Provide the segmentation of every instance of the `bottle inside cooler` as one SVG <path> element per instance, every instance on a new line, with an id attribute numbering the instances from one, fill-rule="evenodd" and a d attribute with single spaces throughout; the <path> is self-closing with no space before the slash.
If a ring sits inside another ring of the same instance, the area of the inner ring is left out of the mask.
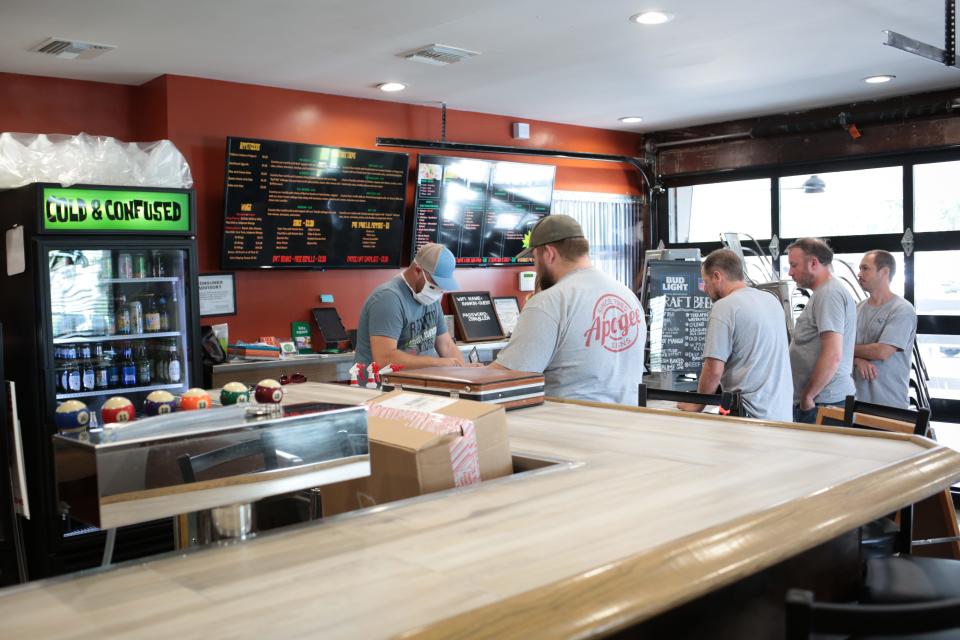
<path id="1" fill-rule="evenodd" d="M 183 278 L 187 253 L 181 249 L 125 248 L 121 249 L 71 250 L 59 249 L 48 252 L 51 296 L 50 320 L 53 336 L 51 348 L 52 384 L 58 404 L 70 398 L 80 400 L 95 414 L 108 398 L 116 395 L 129 398 L 141 417 L 144 398 L 153 390 L 164 389 L 179 396 L 191 381 L 185 379 L 186 338 L 180 328 L 189 327 L 183 302 L 185 293 Z"/>

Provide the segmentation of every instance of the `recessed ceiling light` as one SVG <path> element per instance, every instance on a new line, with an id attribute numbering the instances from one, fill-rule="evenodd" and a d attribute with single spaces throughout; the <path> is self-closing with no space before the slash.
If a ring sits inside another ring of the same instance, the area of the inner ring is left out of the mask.
<path id="1" fill-rule="evenodd" d="M 623 117 L 619 118 L 619 122 L 629 124 L 642 122 L 642 118 L 633 116 L 634 117 Z"/>
<path id="2" fill-rule="evenodd" d="M 376 85 L 380 90 L 386 92 L 395 92 L 404 90 L 406 87 L 406 85 L 401 83 L 395 82 L 387 82 Z"/>
<path id="3" fill-rule="evenodd" d="M 870 76 L 863 79 L 865 83 L 873 84 L 877 84 L 889 82 L 893 80 L 897 76 L 893 75 L 873 75 L 875 76 Z"/>
<path id="4" fill-rule="evenodd" d="M 661 11 L 645 11 L 631 16 L 630 20 L 645 25 L 658 25 L 666 23 L 674 19 L 674 14 Z"/>

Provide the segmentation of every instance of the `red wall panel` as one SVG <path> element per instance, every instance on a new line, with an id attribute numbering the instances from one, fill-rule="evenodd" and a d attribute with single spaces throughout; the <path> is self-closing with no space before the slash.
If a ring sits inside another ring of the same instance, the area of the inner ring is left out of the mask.
<path id="1" fill-rule="evenodd" d="M 111 136 L 124 140 L 133 140 L 132 112 L 136 87 L 121 85 L 5 73 L 0 73 L 0 131 L 8 132 L 77 134 L 83 132 L 90 134 Z"/>
<path id="2" fill-rule="evenodd" d="M 222 230 L 226 136 L 238 136 L 373 149 L 377 137 L 440 139 L 440 108 L 321 94 L 179 76 L 161 76 L 139 87 L 0 73 L 0 131 L 102 134 L 125 140 L 171 139 L 185 156 L 192 170 L 197 198 L 199 260 L 202 272 L 219 271 Z M 228 321 L 232 338 L 254 339 L 262 335 L 288 336 L 290 321 L 310 320 L 309 309 L 319 304 L 319 293 L 332 293 L 347 328 L 356 327 L 361 305 L 371 290 L 397 272 L 389 270 L 279 271 L 237 271 L 237 316 L 209 318 L 204 322 Z M 447 116 L 447 139 L 454 141 L 637 156 L 641 138 L 634 134 L 453 110 Z M 521 162 L 538 162 L 557 165 L 556 189 L 641 194 L 640 180 L 632 168 L 616 163 L 529 158 L 522 156 L 477 156 Z M 464 289 L 489 290 L 496 295 L 517 295 L 517 268 L 459 269 L 457 277 Z M 520 120 L 531 123 L 531 140 L 517 142 L 511 138 L 511 123 Z M 408 185 L 408 225 L 413 205 L 413 181 Z M 417 150 L 389 149 L 411 154 L 411 169 L 415 169 Z"/>
<path id="3" fill-rule="evenodd" d="M 376 137 L 440 139 L 440 109 L 434 108 L 176 76 L 166 76 L 168 136 L 190 161 L 197 194 L 201 271 L 217 271 L 219 266 L 224 190 L 224 169 L 226 136 L 241 136 L 360 148 L 375 148 Z M 276 271 L 239 271 L 236 277 L 238 316 L 207 320 L 229 322 L 231 337 L 250 339 L 263 335 L 289 336 L 289 322 L 310 319 L 309 308 L 319 305 L 319 293 L 331 293 L 347 328 L 355 327 L 363 301 L 373 288 L 397 272 L 388 270 Z M 636 155 L 640 136 L 610 131 L 532 121 L 528 146 L 611 154 Z M 639 194 L 641 187 L 633 169 L 619 164 L 507 156 L 500 159 L 557 164 L 556 189 Z M 518 145 L 510 136 L 510 123 L 519 118 L 450 111 L 447 120 L 447 140 L 502 145 Z M 496 295 L 517 295 L 517 268 L 458 269 L 457 278 L 464 289 L 491 290 Z M 413 204 L 412 182 L 408 189 L 408 223 Z M 387 149 L 411 153 L 411 169 L 415 168 L 417 150 Z"/>

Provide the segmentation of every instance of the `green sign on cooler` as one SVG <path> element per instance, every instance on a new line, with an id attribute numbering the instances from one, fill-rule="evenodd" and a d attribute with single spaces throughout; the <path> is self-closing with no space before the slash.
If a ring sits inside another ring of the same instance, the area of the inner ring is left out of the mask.
<path id="1" fill-rule="evenodd" d="M 47 231 L 81 231 L 186 232 L 190 231 L 190 195 L 185 193 L 126 190 L 110 190 L 55 188 L 43 188 L 43 228 Z"/>

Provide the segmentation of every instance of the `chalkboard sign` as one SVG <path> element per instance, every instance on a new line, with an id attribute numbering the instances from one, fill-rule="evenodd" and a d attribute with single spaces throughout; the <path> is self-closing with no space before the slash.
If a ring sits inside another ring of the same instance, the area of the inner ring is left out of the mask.
<path id="1" fill-rule="evenodd" d="M 474 342 L 488 340 L 497 340 L 505 338 L 504 334 L 489 292 L 458 292 L 450 294 L 453 303 L 458 334 L 464 342 Z"/>
<path id="2" fill-rule="evenodd" d="M 644 297 L 649 315 L 650 355 L 650 372 L 700 373 L 706 330 L 712 302 L 704 290 L 700 271 L 701 263 L 689 261 L 648 261 L 647 266 L 647 293 Z"/>

